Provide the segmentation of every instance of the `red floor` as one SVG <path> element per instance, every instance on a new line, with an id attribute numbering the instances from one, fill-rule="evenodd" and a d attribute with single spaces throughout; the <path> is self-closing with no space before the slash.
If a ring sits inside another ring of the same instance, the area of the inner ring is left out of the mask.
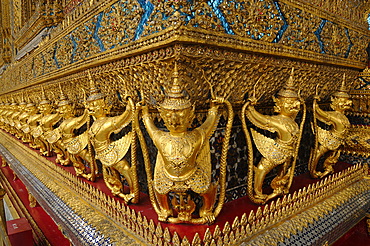
<path id="1" fill-rule="evenodd" d="M 369 246 L 370 244 L 370 238 L 369 234 L 367 230 L 366 218 L 362 220 L 355 226 L 350 230 L 343 236 L 332 245 L 333 246 Z"/>
<path id="2" fill-rule="evenodd" d="M 37 205 L 37 206 L 33 208 L 29 206 L 28 192 L 25 186 L 20 179 L 13 180 L 14 176 L 13 172 L 8 165 L 7 167 L 1 167 L 1 171 L 3 172 L 6 177 L 8 181 L 15 191 L 25 207 L 52 246 L 70 246 L 70 241 L 64 237 L 58 227 L 51 218 L 44 210 L 41 206 Z"/>

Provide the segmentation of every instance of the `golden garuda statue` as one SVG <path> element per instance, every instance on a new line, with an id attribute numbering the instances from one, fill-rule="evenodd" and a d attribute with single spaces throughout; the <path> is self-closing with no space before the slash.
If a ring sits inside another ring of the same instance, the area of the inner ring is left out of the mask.
<path id="1" fill-rule="evenodd" d="M 14 99 L 12 105 L 11 103 L 12 109 L 13 109 L 11 115 L 10 113 L 9 118 L 10 132 L 12 135 L 16 135 L 17 131 L 16 124 L 16 120 L 17 120 L 19 115 L 23 112 L 21 112 L 21 107 Z"/>
<path id="2" fill-rule="evenodd" d="M 35 132 L 42 132 L 38 130 L 38 123 L 42 116 L 41 112 L 40 114 L 39 112 L 39 108 L 32 102 L 30 102 L 27 106 L 30 115 L 28 119 L 27 120 L 27 124 L 23 129 L 24 134 L 27 141 L 25 142 L 29 142 L 29 146 L 32 148 L 37 148 L 38 144 L 37 139 L 34 135 Z"/>
<path id="3" fill-rule="evenodd" d="M 255 110 L 254 105 L 258 104 L 254 92 L 252 97 L 249 98 L 242 108 L 242 124 L 246 136 L 248 147 L 248 174 L 247 181 L 248 195 L 252 202 L 262 204 L 277 196 L 288 193 L 293 179 L 295 166 L 298 154 L 299 144 L 301 139 L 303 127 L 306 115 L 305 104 L 299 96 L 295 89 L 293 78 L 294 68 L 286 84 L 277 94 L 277 98 L 273 97 L 275 103 L 274 110 L 278 115 L 264 115 Z M 263 184 L 266 177 L 274 168 L 278 168 L 277 175 L 271 182 L 272 193 L 268 194 L 263 194 Z M 252 128 L 248 129 L 245 117 L 256 127 L 277 134 L 274 139 L 266 136 Z M 262 156 L 256 167 L 254 164 L 253 149 L 250 131 L 253 138 L 255 146 Z M 303 103 L 303 117 L 299 127 L 295 120 L 300 110 Z"/>
<path id="4" fill-rule="evenodd" d="M 4 115 L 4 120 L 6 125 L 7 131 L 8 133 L 12 134 L 13 130 L 12 122 L 11 121 L 11 117 L 16 110 L 17 105 L 14 101 L 14 98 L 12 103 L 9 102 L 8 105 L 8 109 Z"/>
<path id="5" fill-rule="evenodd" d="M 53 107 L 52 102 L 49 101 L 46 97 L 44 89 L 42 87 L 42 99 L 40 103 L 39 104 L 39 109 L 42 116 L 39 121 L 38 123 L 38 127 L 34 129 L 32 133 L 33 137 L 37 139 L 38 148 L 40 149 L 40 154 L 44 156 L 51 156 L 52 154 L 52 149 L 50 144 L 46 139 L 46 138 L 50 132 L 54 129 L 53 126 L 57 123 L 58 123 L 61 118 L 60 114 L 58 112 L 54 113 L 53 112 Z"/>
<path id="6" fill-rule="evenodd" d="M 43 135 L 44 131 L 42 126 L 42 122 L 41 122 L 44 117 L 49 117 L 47 116 L 52 115 L 53 108 L 51 103 L 47 98 L 44 90 L 42 86 L 42 96 L 40 101 L 38 105 L 38 109 L 40 114 L 37 118 L 36 127 L 33 127 L 31 131 L 32 137 L 33 135 L 35 145 L 33 147 L 40 150 L 40 154 L 46 156 L 50 156 L 51 154 L 51 150 L 49 145 L 47 141 L 43 139 Z"/>
<path id="7" fill-rule="evenodd" d="M 332 95 L 330 105 L 333 111 L 325 111 L 320 108 L 317 102 L 320 98 L 316 89 L 316 95 L 314 96 L 313 107 L 313 131 L 315 135 L 315 145 L 311 152 L 309 163 L 309 169 L 310 173 L 313 178 L 321 178 L 334 172 L 333 166 L 337 161 L 340 156 L 340 147 L 343 145 L 345 136 L 350 127 L 350 123 L 348 119 L 344 114 L 346 110 L 350 109 L 352 103 L 345 87 L 345 75 L 344 73 L 342 85 L 339 90 Z M 322 168 L 322 172 L 318 170 L 319 159 L 325 155 L 325 158 Z M 317 120 L 331 127 L 329 130 L 324 129 L 317 125 Z"/>
<path id="8" fill-rule="evenodd" d="M 5 102 L 3 108 L 4 106 L 4 108 L 1 114 L 1 120 L 3 129 L 7 132 L 10 133 L 10 126 L 9 117 L 12 113 L 13 109 L 10 103 L 9 102 Z"/>
<path id="9" fill-rule="evenodd" d="M 4 102 L 1 102 L 0 105 L 0 129 L 1 129 L 5 130 L 4 127 L 5 129 L 5 125 L 4 118 L 3 118 L 6 111 L 7 110 L 6 105 Z"/>
<path id="10" fill-rule="evenodd" d="M 20 139 L 22 139 L 24 134 L 23 135 L 23 131 L 21 130 L 27 119 L 29 115 L 27 109 L 27 104 L 25 101 L 23 96 L 22 95 L 22 99 L 19 105 L 18 109 L 20 113 L 16 119 L 14 119 L 15 125 L 15 129 L 16 131 L 15 136 Z"/>
<path id="11" fill-rule="evenodd" d="M 94 122 L 88 129 L 89 140 L 95 152 L 95 158 L 99 160 L 102 164 L 103 177 L 106 185 L 111 190 L 112 194 L 121 198 L 126 202 L 137 203 L 139 198 L 139 188 L 137 174 L 136 151 L 136 137 L 135 130 L 130 131 L 118 140 L 112 141 L 110 137 L 112 133 L 118 134 L 120 132 L 132 122 L 135 114 L 135 106 L 133 100 L 127 96 L 125 98 L 127 102 L 126 110 L 120 115 L 112 117 L 107 116 L 111 108 L 105 100 L 105 96 L 96 86 L 89 73 L 90 87 L 90 94 L 86 101 L 86 105 L 89 115 L 93 116 Z M 125 179 L 129 185 L 130 193 L 124 195 L 121 174 Z M 126 159 L 126 155 L 131 148 L 131 165 Z"/>
<path id="12" fill-rule="evenodd" d="M 50 133 L 47 140 L 53 145 L 53 148 L 57 155 L 57 160 L 59 157 L 60 164 L 64 165 L 68 165 L 72 162 L 74 168 L 77 176 L 81 176 L 89 180 L 94 181 L 95 179 L 94 168 L 92 168 L 92 173 L 88 173 L 82 159 L 89 163 L 92 163 L 92 159 L 89 153 L 86 149 L 87 142 L 88 141 L 87 134 L 85 134 L 85 141 L 78 141 L 83 137 L 80 137 L 75 134 L 75 130 L 80 128 L 87 123 L 88 117 L 87 109 L 84 111 L 83 115 L 76 117 L 74 115 L 74 106 L 72 102 L 66 97 L 61 88 L 60 89 L 60 98 L 58 104 L 58 110 L 63 120 L 59 126 Z M 75 144 L 69 144 L 74 140 Z M 85 142 L 86 144 L 79 144 Z"/>
<path id="13" fill-rule="evenodd" d="M 65 165 L 72 163 L 76 173 L 76 176 L 80 176 L 91 181 L 95 181 L 98 169 L 94 160 L 94 155 L 88 148 L 88 130 L 78 134 L 75 132 L 84 126 L 83 125 L 88 124 L 89 116 L 86 108 L 81 116 L 75 117 L 74 110 L 75 105 L 65 96 L 61 88 L 60 89 L 61 93 L 58 105 L 58 111 L 62 119 L 62 121 L 60 125 L 48 134 L 47 141 L 52 144 L 54 150 L 59 158 L 60 164 Z M 86 165 L 90 165 L 90 171 L 87 170 Z"/>
<path id="14" fill-rule="evenodd" d="M 214 222 L 224 203 L 225 191 L 226 163 L 227 150 L 233 118 L 233 111 L 230 103 L 222 98 L 213 97 L 206 120 L 197 128 L 189 130 L 193 121 L 195 110 L 189 99 L 183 95 L 183 90 L 180 85 L 177 63 L 174 64 L 173 83 L 169 89 L 163 102 L 157 107 L 168 131 L 158 129 L 151 116 L 147 105 L 142 105 L 142 118 L 146 129 L 158 150 L 154 171 L 154 180 L 149 160 L 145 142 L 142 135 L 139 131 L 139 138 L 142 146 L 148 181 L 150 199 L 160 221 L 167 221 L 173 223 L 187 223 L 202 224 Z M 217 182 L 213 182 L 209 139 L 217 126 L 219 117 L 218 109 L 220 103 L 226 103 L 228 110 L 228 123 L 223 145 L 220 167 L 220 176 L 218 184 L 220 185 L 220 193 L 218 205 L 214 209 L 217 193 Z M 196 205 L 192 196 L 201 196 L 203 202 L 198 212 L 199 216 L 194 215 Z"/>
<path id="15" fill-rule="evenodd" d="M 6 110 L 6 108 L 5 103 L 1 102 L 0 105 L 0 129 L 3 129 L 4 131 L 5 125 L 4 121 L 3 116 Z"/>

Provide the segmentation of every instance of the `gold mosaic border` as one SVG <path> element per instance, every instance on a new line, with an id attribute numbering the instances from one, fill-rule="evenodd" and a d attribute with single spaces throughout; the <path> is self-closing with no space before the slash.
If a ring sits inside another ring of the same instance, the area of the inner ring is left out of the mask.
<path id="1" fill-rule="evenodd" d="M 92 187 L 53 163 L 44 158 L 40 157 L 37 153 L 0 131 L 0 144 L 7 148 L 14 157 L 18 160 L 37 178 L 47 187 L 60 198 L 80 216 L 86 220 L 91 225 L 101 232 L 105 237 L 109 238 L 118 245 L 141 245 L 142 243 L 140 239 L 139 239 L 112 220 L 112 218 L 103 214 L 106 211 L 101 211 L 91 204 L 82 193 L 84 192 L 83 188 L 89 187 L 91 190 Z M 115 201 L 101 192 L 99 192 L 100 197 L 94 197 L 96 202 L 102 204 L 107 203 L 111 204 Z M 73 184 L 69 183 L 65 176 L 72 176 L 69 178 L 74 178 Z M 116 211 L 123 211 L 120 207 L 115 207 Z M 75 188 L 80 190 L 80 192 L 76 192 Z M 11 167 L 11 163 L 7 164 Z M 115 213 L 115 211 L 110 212 Z"/>
<path id="2" fill-rule="evenodd" d="M 365 16 L 366 14 L 364 10 L 362 21 L 354 21 L 346 18 L 342 15 L 348 10 L 344 8 L 340 9 L 342 6 L 339 4 L 344 4 L 345 1 L 341 1 L 336 7 L 334 2 L 330 2 L 330 6 L 338 8 L 338 12 L 335 13 L 324 9 L 312 3 L 316 1 L 308 0 L 279 0 L 292 6 L 306 11 L 314 14 L 319 17 L 330 21 L 335 22 L 344 26 L 365 34 L 369 35 L 369 31 L 366 26 L 364 26 L 366 18 Z M 357 17 L 349 16 L 348 17 L 356 18 Z M 330 1 L 325 0 L 328 2 Z"/>
<path id="3" fill-rule="evenodd" d="M 87 183 L 69 173 L 60 167 L 42 157 L 38 156 L 35 152 L 4 133 L 0 131 L 0 144 L 4 145 L 22 164 L 78 214 L 118 245 L 135 245 L 140 242 L 155 245 L 219 245 L 224 244 L 229 245 L 252 241 L 258 236 L 270 238 L 270 231 L 279 232 L 277 242 L 303 229 L 311 220 L 308 216 L 315 214 L 314 218 L 322 217 L 330 210 L 341 204 L 357 194 L 357 185 L 361 184 L 358 190 L 369 189 L 369 181 L 361 181 L 367 172 L 367 165 L 355 165 L 341 172 L 330 176 L 318 182 L 278 199 L 263 207 L 259 207 L 257 211 L 250 211 L 249 215 L 245 213 L 241 218 L 235 217 L 232 223 L 226 222 L 222 228 L 218 224 L 212 233 L 208 228 L 202 236 L 196 233 L 193 239 L 180 238 L 176 232 L 172 236 L 167 228 L 163 229 L 159 222 L 156 226 L 153 220 L 149 220 L 139 212 L 137 213 L 133 210 L 108 196 Z M 293 226 L 280 230 L 286 221 Z"/>
<path id="4" fill-rule="evenodd" d="M 140 38 L 140 41 L 136 41 L 127 45 L 93 55 L 87 59 L 75 62 L 55 71 L 38 77 L 27 82 L 27 84 L 21 84 L 13 88 L 4 90 L 1 94 L 17 91 L 31 86 L 47 82 L 85 70 L 92 67 L 96 67 L 125 58 L 148 52 L 159 47 L 170 46 L 175 42 L 207 44 L 207 45 L 227 49 L 237 50 L 240 52 L 248 52 L 267 55 L 277 56 L 282 58 L 297 59 L 323 64 L 327 64 L 357 69 L 359 70 L 365 67 L 364 63 L 324 54 L 319 54 L 314 52 L 261 42 L 255 40 L 224 34 L 215 33 L 210 31 L 191 28 L 183 28 L 177 29 L 170 28 L 149 37 Z M 54 44 L 57 40 L 50 42 L 11 68 L 13 70 L 21 69 L 24 63 L 28 63 L 36 56 L 47 49 Z"/>
<path id="5" fill-rule="evenodd" d="M 370 126 L 363 125 L 352 125 L 352 126 L 346 136 L 345 143 L 343 149 L 343 153 L 355 156 L 362 156 L 368 158 L 370 157 Z"/>

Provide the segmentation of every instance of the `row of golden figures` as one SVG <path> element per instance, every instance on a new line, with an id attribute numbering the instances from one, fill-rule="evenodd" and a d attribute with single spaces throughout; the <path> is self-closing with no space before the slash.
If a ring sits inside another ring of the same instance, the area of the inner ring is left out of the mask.
<path id="1" fill-rule="evenodd" d="M 135 103 L 132 97 L 125 95 L 122 99 L 126 106 L 122 114 L 115 116 L 109 116 L 110 108 L 105 95 L 97 88 L 93 79 L 89 73 L 90 87 L 89 95 L 84 98 L 84 112 L 79 116 L 75 115 L 74 105 L 66 96 L 60 87 L 60 97 L 57 104 L 57 108 L 54 112 L 52 102 L 48 100 L 43 89 L 42 98 L 37 106 L 32 102 L 2 103 L 0 110 L 1 127 L 35 149 L 40 149 L 40 155 L 51 156 L 53 152 L 57 155 L 56 162 L 62 165 L 73 165 L 77 175 L 94 182 L 99 172 L 97 161 L 101 163 L 102 176 L 106 185 L 114 195 L 120 197 L 127 203 L 139 203 L 139 189 L 137 171 L 137 148 L 139 143 L 142 151 L 150 199 L 160 221 L 175 223 L 192 223 L 197 224 L 212 223 L 221 211 L 225 199 L 226 187 L 226 162 L 230 136 L 234 115 L 232 106 L 226 99 L 212 96 L 206 119 L 199 127 L 190 130 L 195 113 L 195 107 L 184 93 L 179 81 L 178 70 L 175 63 L 172 86 L 166 92 L 166 98 L 156 106 L 160 116 L 163 120 L 168 131 L 163 131 L 157 127 L 146 103 L 142 101 Z M 248 195 L 254 203 L 263 204 L 277 196 L 288 193 L 292 182 L 306 115 L 305 103 L 294 85 L 293 70 L 290 77 L 274 99 L 276 115 L 263 115 L 254 108 L 258 101 L 253 92 L 242 108 L 242 123 L 248 147 Z M 352 103 L 344 87 L 345 76 L 342 86 L 331 98 L 332 111 L 324 111 L 319 107 L 317 102 L 320 98 L 316 90 L 313 105 L 314 116 L 312 126 L 315 137 L 315 145 L 311 152 L 309 168 L 312 177 L 321 178 L 333 172 L 333 167 L 340 155 L 340 147 L 350 124 L 344 113 L 350 108 Z M 212 170 L 209 140 L 216 128 L 221 115 L 219 106 L 225 106 L 228 113 L 227 122 L 220 159 L 218 180 L 212 180 Z M 146 141 L 142 132 L 139 119 L 143 121 L 146 130 L 158 150 L 155 164 L 151 165 Z M 267 174 L 275 167 L 279 170 L 271 183 L 272 192 L 268 194 L 263 193 L 263 185 Z M 263 156 L 258 163 L 253 163 L 253 144 Z M 111 133 L 125 132 L 119 140 L 112 140 Z M 275 134 L 275 138 L 266 137 L 260 130 L 266 130 Z M 198 210 L 194 199 L 195 195 L 201 197 L 202 201 Z M 129 193 L 124 193 L 123 177 L 129 186 Z M 318 161 L 325 155 L 323 167 L 318 170 Z M 319 127 L 322 123 L 330 125 L 329 130 Z M 297 118 L 298 112 L 302 112 L 299 124 Z M 123 79 L 117 74 L 118 79 Z"/>

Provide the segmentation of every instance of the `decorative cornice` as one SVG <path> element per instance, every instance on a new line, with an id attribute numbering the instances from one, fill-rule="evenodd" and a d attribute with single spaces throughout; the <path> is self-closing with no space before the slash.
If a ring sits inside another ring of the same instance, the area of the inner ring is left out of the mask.
<path id="1" fill-rule="evenodd" d="M 45 36 L 48 36 L 50 31 L 48 28 L 45 28 L 38 34 L 29 42 L 18 52 L 15 58 L 16 61 L 20 59 L 28 53 L 30 52 L 39 46 Z"/>
<path id="2" fill-rule="evenodd" d="M 36 8 L 31 16 L 18 32 L 15 33 L 14 43 L 18 50 L 23 48 L 33 39 L 45 28 L 54 26 L 58 25 L 63 18 L 63 13 L 61 13 L 61 6 L 56 2 L 40 1 L 36 6 Z"/>
<path id="3" fill-rule="evenodd" d="M 21 49 L 31 40 L 44 28 L 46 27 L 46 25 L 45 21 L 41 15 L 41 11 L 36 11 L 32 16 L 22 28 L 21 30 L 17 32 L 14 40 L 14 44 L 16 45 L 18 49 Z"/>
<path id="4" fill-rule="evenodd" d="M 365 57 L 363 51 L 370 38 L 369 32 L 358 28 L 357 24 L 351 22 L 341 23 L 342 18 L 333 19 L 332 22 L 317 16 L 320 12 L 317 6 L 306 7 L 299 5 L 305 11 L 312 11 L 305 14 L 305 19 L 300 19 L 300 16 L 286 17 L 280 12 L 278 20 L 271 17 L 268 21 L 277 26 L 275 31 L 270 35 L 277 35 L 276 40 L 258 38 L 245 33 L 239 33 L 240 26 L 235 25 L 235 34 L 231 27 L 222 31 L 218 28 L 208 28 L 200 27 L 196 19 L 204 16 L 190 12 L 192 22 L 184 19 L 179 19 L 181 25 L 171 25 L 171 22 L 167 23 L 164 28 L 160 28 L 160 20 L 151 20 L 157 15 L 146 10 L 137 1 L 131 1 L 142 18 L 146 18 L 144 22 L 131 27 L 125 20 L 136 17 L 134 13 L 122 13 L 127 15 L 124 20 L 121 14 L 113 15 L 112 11 L 126 3 L 119 1 L 110 1 L 102 3 L 95 1 L 84 1 L 81 6 L 72 11 L 52 33 L 50 39 L 30 55 L 12 66 L 4 75 L 4 84 L 8 84 L 10 88 L 3 88 L 4 92 L 10 92 L 33 85 L 47 82 L 82 70 L 90 67 L 94 67 L 114 61 L 150 51 L 165 46 L 171 46 L 176 43 L 188 43 L 205 44 L 211 48 L 215 47 L 270 56 L 304 61 L 313 64 L 324 64 L 332 66 L 337 66 L 359 70 L 365 67 Z M 312 12 L 315 19 L 309 23 L 312 27 L 308 30 L 300 30 L 301 34 L 297 40 L 289 41 L 296 34 L 285 31 L 296 28 L 296 21 L 304 22 L 311 20 L 307 14 Z M 113 39 L 117 34 L 114 28 L 115 23 L 111 23 L 115 18 L 119 19 L 119 25 L 124 29 L 118 33 L 135 32 L 135 36 L 125 37 L 119 40 Z M 224 21 L 237 24 L 229 12 L 227 18 L 223 17 Z M 294 11 L 295 5 L 290 1 L 286 1 L 289 6 L 285 12 Z M 279 10 L 279 4 L 271 0 L 271 7 L 275 8 L 275 12 Z M 201 11 L 216 11 L 211 5 Z M 160 1 L 152 6 L 159 8 L 164 3 Z M 253 28 L 264 28 L 257 23 L 252 23 Z M 191 7 L 202 9 L 196 1 Z M 299 40 L 306 40 L 302 46 L 297 45 Z M 211 20 L 207 25 L 214 26 Z M 243 12 L 246 18 L 249 19 L 248 14 Z M 216 18 L 222 19 L 222 14 Z"/>

